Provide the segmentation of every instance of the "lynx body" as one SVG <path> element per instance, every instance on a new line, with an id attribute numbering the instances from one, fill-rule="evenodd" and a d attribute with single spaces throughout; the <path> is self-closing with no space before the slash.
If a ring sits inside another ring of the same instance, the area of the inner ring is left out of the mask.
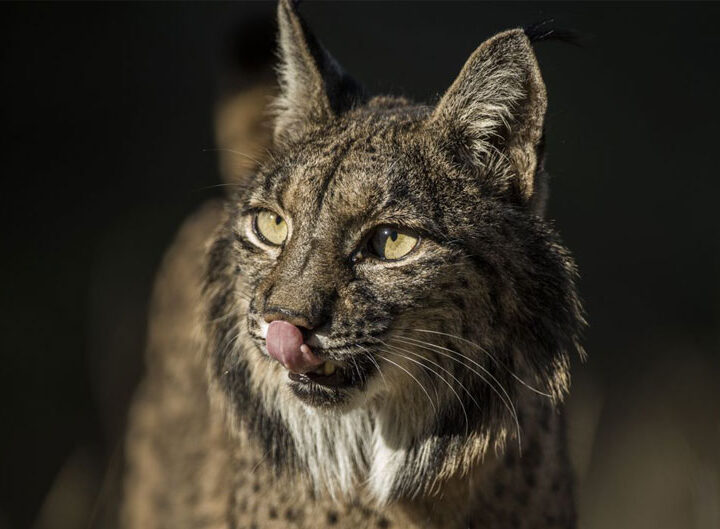
<path id="1" fill-rule="evenodd" d="M 528 37 L 520 29 L 501 33 L 480 46 L 440 102 L 433 108 L 390 97 L 370 97 L 310 35 L 290 2 L 281 1 L 278 9 L 282 63 L 270 153 L 222 204 L 210 203 L 186 223 L 166 257 L 155 291 L 148 349 L 148 373 L 133 407 L 127 445 L 128 467 L 122 518 L 125 527 L 308 527 L 569 528 L 575 526 L 571 472 L 567 459 L 561 402 L 569 387 L 569 355 L 582 352 L 578 337 L 584 322 L 574 285 L 576 272 L 572 259 L 542 215 L 547 190 L 541 155 L 546 93 Z"/>

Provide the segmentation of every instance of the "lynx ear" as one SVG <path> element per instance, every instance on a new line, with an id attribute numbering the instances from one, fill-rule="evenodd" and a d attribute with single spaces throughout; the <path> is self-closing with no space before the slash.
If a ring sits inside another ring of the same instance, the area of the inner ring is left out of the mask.
<path id="1" fill-rule="evenodd" d="M 364 100 L 363 91 L 359 84 L 346 74 L 332 56 L 326 51 L 309 31 L 297 12 L 294 0 L 279 0 L 278 13 L 280 60 L 279 72 L 280 94 L 276 101 L 277 114 L 274 135 L 276 142 L 299 131 L 305 123 L 324 121 L 342 113 Z"/>
<path id="2" fill-rule="evenodd" d="M 463 158 L 490 179 L 534 209 L 541 210 L 544 200 L 545 184 L 541 179 L 543 124 L 547 103 L 545 86 L 529 39 L 521 29 L 501 33 L 484 42 L 470 57 L 457 78 L 438 104 L 431 119 L 446 131 L 451 147 L 461 152 Z"/>

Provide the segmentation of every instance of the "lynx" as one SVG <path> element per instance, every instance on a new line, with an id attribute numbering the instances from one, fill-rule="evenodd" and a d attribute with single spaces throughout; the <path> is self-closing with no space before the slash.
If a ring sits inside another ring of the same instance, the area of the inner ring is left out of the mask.
<path id="1" fill-rule="evenodd" d="M 566 451 L 562 402 L 569 388 L 569 358 L 582 351 L 583 311 L 575 289 L 576 266 L 550 223 L 543 218 L 547 189 L 543 150 L 546 91 L 530 40 L 523 30 L 505 31 L 486 41 L 473 53 L 452 85 L 434 106 L 417 104 L 401 98 L 369 95 L 314 38 L 290 0 L 278 4 L 280 67 L 268 151 L 257 150 L 258 165 L 232 186 L 224 201 L 207 205 L 185 224 L 165 259 L 155 291 L 149 335 L 146 377 L 130 414 L 122 523 L 127 528 L 406 528 L 575 528 L 572 475 Z"/>

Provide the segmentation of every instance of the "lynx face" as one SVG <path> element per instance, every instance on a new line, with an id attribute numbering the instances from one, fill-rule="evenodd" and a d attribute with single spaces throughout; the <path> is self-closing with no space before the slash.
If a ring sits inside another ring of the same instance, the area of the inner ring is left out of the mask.
<path id="1" fill-rule="evenodd" d="M 305 468 L 328 489 L 348 490 L 365 478 L 381 500 L 425 487 L 465 451 L 478 457 L 489 442 L 502 440 L 513 421 L 515 392 L 519 379 L 558 400 L 568 387 L 567 355 L 580 349 L 581 308 L 575 294 L 573 261 L 541 216 L 545 191 L 541 146 L 546 94 L 529 41 L 520 30 L 503 33 L 486 42 L 471 57 L 455 83 L 434 109 L 391 98 L 369 99 L 307 32 L 290 3 L 279 3 L 280 43 L 283 59 L 273 152 L 251 180 L 228 201 L 228 219 L 211 249 L 207 283 L 211 380 L 228 402 L 231 417 L 249 426 L 276 463 Z M 412 481 L 402 471 L 411 464 L 416 469 Z M 398 448 L 403 458 L 387 455 Z"/>
<path id="2" fill-rule="evenodd" d="M 302 328 L 306 342 L 317 356 L 330 363 L 302 375 L 281 372 L 278 383 L 287 384 L 297 397 L 316 406 L 353 404 L 361 394 L 392 390 L 372 381 L 397 363 L 396 370 L 414 363 L 403 360 L 401 338 L 429 340 L 414 328 L 461 334 L 466 312 L 478 308 L 475 297 L 466 295 L 471 284 L 481 289 L 480 281 L 459 241 L 468 236 L 460 218 L 476 209 L 477 186 L 470 181 L 456 183 L 467 189 L 457 198 L 441 195 L 451 164 L 419 124 L 428 111 L 408 112 L 402 105 L 396 109 L 364 110 L 314 130 L 276 155 L 276 162 L 263 170 L 254 186 L 245 195 L 235 218 L 240 274 L 251 278 L 246 326 L 259 354 L 272 365 L 264 343 L 269 321 L 281 317 Z M 278 224 L 287 226 L 287 234 L 274 245 L 263 236 L 258 220 L 267 216 L 269 211 Z M 466 309 L 457 304 L 467 297 Z M 452 200 L 453 208 L 442 205 Z M 394 388 L 402 391 L 405 382 Z"/>

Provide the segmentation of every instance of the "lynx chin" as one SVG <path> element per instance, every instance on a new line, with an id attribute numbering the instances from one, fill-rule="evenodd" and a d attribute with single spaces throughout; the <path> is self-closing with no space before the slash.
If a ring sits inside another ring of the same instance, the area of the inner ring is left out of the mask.
<path id="1" fill-rule="evenodd" d="M 147 356 L 147 374 L 131 409 L 121 522 L 126 528 L 495 528 L 574 528 L 573 479 L 566 450 L 562 401 L 569 388 L 569 359 L 584 354 L 579 338 L 585 324 L 575 285 L 576 265 L 543 212 L 548 190 L 543 155 L 546 91 L 530 41 L 523 29 L 505 31 L 480 44 L 437 104 L 425 105 L 392 96 L 372 96 L 347 74 L 309 31 L 290 0 L 278 4 L 278 83 L 246 91 L 219 108 L 218 142 L 258 162 L 234 178 L 222 203 L 210 202 L 186 222 L 166 256 L 154 291 Z M 269 119 L 264 104 L 268 92 L 275 94 Z M 256 123 L 271 120 L 267 134 Z"/>

